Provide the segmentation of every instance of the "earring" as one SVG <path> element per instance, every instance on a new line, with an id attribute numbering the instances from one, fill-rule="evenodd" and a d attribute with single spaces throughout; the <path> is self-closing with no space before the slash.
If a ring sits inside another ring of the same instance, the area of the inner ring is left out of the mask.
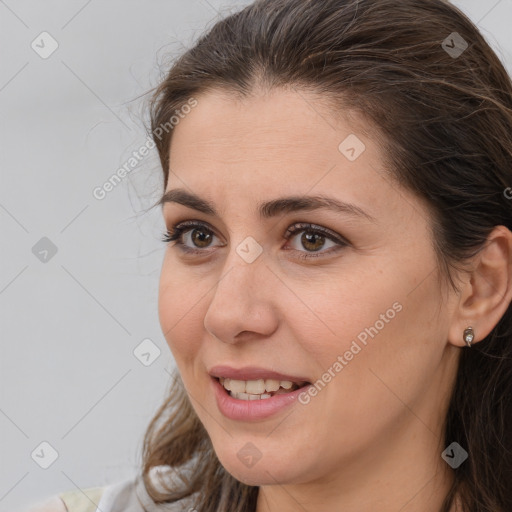
<path id="1" fill-rule="evenodd" d="M 464 330 L 463 337 L 464 341 L 465 341 L 469 348 L 471 348 L 471 344 L 474 338 L 474 332 L 472 327 L 468 327 Z"/>

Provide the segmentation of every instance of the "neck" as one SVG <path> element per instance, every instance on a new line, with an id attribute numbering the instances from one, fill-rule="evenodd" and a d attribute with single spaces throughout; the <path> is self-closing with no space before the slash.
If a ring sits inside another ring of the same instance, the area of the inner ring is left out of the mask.
<path id="1" fill-rule="evenodd" d="M 440 511 L 443 502 L 450 489 L 454 478 L 453 471 L 439 455 L 445 448 L 429 429 L 425 437 L 426 426 L 414 416 L 405 428 L 390 434 L 380 446 L 367 447 L 349 461 L 344 461 L 339 465 L 349 469 L 340 472 L 338 468 L 326 468 L 325 476 L 317 481 L 301 483 L 260 486 L 257 503 L 256 512 L 294 512 L 301 511 L 330 512 L 337 509 L 346 512 L 421 512 Z M 454 504 L 449 512 L 459 512 Z"/>

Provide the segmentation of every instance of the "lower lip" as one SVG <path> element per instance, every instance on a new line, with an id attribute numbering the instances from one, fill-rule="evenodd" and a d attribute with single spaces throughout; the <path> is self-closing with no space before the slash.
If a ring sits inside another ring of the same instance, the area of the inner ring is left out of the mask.
<path id="1" fill-rule="evenodd" d="M 244 421 L 259 420 L 267 418 L 290 406 L 296 402 L 299 394 L 305 391 L 310 386 L 307 385 L 292 392 L 276 395 L 266 399 L 244 400 L 233 398 L 229 394 L 216 378 L 211 377 L 212 385 L 214 389 L 217 405 L 222 414 L 228 418 L 233 420 Z"/>

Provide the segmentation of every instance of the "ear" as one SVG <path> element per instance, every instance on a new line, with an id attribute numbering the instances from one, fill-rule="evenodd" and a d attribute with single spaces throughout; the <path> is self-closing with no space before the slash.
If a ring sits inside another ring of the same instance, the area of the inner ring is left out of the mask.
<path id="1" fill-rule="evenodd" d="M 463 279 L 463 284 L 461 289 L 458 303 L 455 308 L 448 338 L 453 345 L 460 346 L 466 346 L 463 337 L 463 331 L 469 326 L 473 327 L 474 335 L 473 344 L 485 338 L 497 324 L 506 311 L 512 299 L 512 232 L 504 226 L 500 225 L 495 227 L 488 237 L 481 251 L 473 258 L 471 268 Z"/>

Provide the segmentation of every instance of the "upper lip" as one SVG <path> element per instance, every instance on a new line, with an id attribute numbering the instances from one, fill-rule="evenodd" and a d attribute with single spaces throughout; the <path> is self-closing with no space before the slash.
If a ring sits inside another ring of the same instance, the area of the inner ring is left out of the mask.
<path id="1" fill-rule="evenodd" d="M 237 380 L 247 380 L 270 379 L 281 381 L 289 381 L 297 383 L 305 383 L 310 381 L 307 378 L 299 376 L 294 376 L 259 367 L 249 366 L 239 368 L 235 368 L 225 365 L 219 365 L 211 368 L 208 372 L 212 377 L 218 378 L 222 377 Z"/>

